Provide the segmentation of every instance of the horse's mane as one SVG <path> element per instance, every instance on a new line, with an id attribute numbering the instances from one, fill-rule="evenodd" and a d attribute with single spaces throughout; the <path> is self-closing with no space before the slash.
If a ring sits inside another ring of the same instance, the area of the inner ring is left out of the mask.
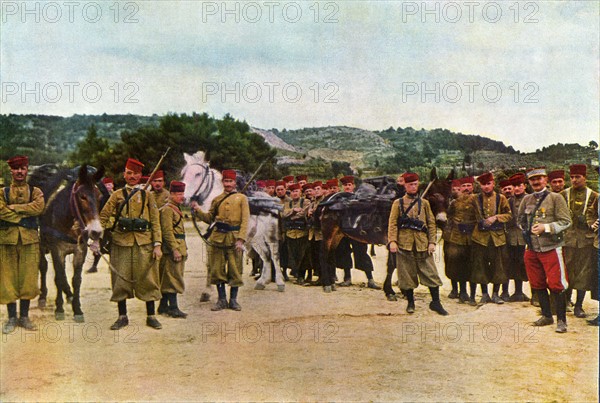
<path id="1" fill-rule="evenodd" d="M 59 169 L 55 164 L 45 164 L 33 171 L 29 179 L 29 184 L 30 184 L 41 189 L 44 195 L 45 202 L 47 202 L 52 194 L 56 192 L 64 180 L 68 180 L 69 173 L 69 169 Z"/>

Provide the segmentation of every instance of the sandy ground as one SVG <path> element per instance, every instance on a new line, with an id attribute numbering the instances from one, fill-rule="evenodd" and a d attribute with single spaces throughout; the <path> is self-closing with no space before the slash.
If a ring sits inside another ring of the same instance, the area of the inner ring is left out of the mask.
<path id="1" fill-rule="evenodd" d="M 416 314 L 405 314 L 406 301 L 388 302 L 382 292 L 364 288 L 365 279 L 363 272 L 353 271 L 354 286 L 325 295 L 319 287 L 304 287 L 287 283 L 285 293 L 278 293 L 273 283 L 263 291 L 255 291 L 247 266 L 244 276 L 247 285 L 240 290 L 241 312 L 228 311 L 210 312 L 211 303 L 199 303 L 199 295 L 205 280 L 204 246 L 190 229 L 188 240 L 191 254 L 187 264 L 187 291 L 180 299 L 180 307 L 190 315 L 186 320 L 160 317 L 164 329 L 158 331 L 145 326 L 145 308 L 143 302 L 129 300 L 130 326 L 117 332 L 108 329 L 117 317 L 116 304 L 110 302 L 110 284 L 107 266 L 103 262 L 98 274 L 84 274 L 82 300 L 87 323 L 74 323 L 70 311 L 65 321 L 54 321 L 52 300 L 46 310 L 32 309 L 31 316 L 40 328 L 34 332 L 17 331 L 3 337 L 0 345 L 1 401 L 173 401 L 556 401 L 598 401 L 598 329 L 568 314 L 569 333 L 556 335 L 553 327 L 533 328 L 528 323 L 538 318 L 538 311 L 527 303 L 482 306 L 477 308 L 459 304 L 446 298 L 450 288 L 446 278 L 441 299 L 450 315 L 444 318 L 428 309 L 428 289 L 421 287 L 416 290 Z M 385 275 L 385 249 L 377 248 L 375 279 L 382 282 Z M 587 298 L 584 307 L 590 316 L 597 314 L 598 306 Z M 444 273 L 439 253 L 436 257 L 439 272 Z M 7 314 L 3 308 L 0 318 L 4 323 Z"/>

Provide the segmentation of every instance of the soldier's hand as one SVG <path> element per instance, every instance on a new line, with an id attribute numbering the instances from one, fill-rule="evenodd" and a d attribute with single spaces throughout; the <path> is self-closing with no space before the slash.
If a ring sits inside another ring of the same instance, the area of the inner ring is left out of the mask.
<path id="1" fill-rule="evenodd" d="M 391 242 L 389 245 L 389 251 L 392 253 L 397 253 L 398 251 L 398 246 L 396 242 Z"/>
<path id="2" fill-rule="evenodd" d="M 153 258 L 159 260 L 157 259 L 161 259 L 162 256 L 162 252 L 161 247 L 162 246 L 158 245 L 154 247 L 153 252 Z"/>
<path id="3" fill-rule="evenodd" d="M 195 211 L 200 211 L 200 206 L 196 201 L 192 201 L 190 204 L 190 208 Z"/>
<path id="4" fill-rule="evenodd" d="M 597 231 L 599 227 L 599 220 L 597 220 L 591 225 L 591 229 L 594 231 Z"/>
<path id="5" fill-rule="evenodd" d="M 488 217 L 488 218 L 484 220 L 484 225 L 487 227 L 491 226 L 496 220 L 497 222 L 497 216 L 493 215 L 495 216 Z"/>
<path id="6" fill-rule="evenodd" d="M 183 256 L 182 255 L 178 250 L 174 250 L 173 253 L 173 259 L 175 262 L 179 262 L 181 261 Z"/>
<path id="7" fill-rule="evenodd" d="M 244 240 L 240 239 L 238 239 L 235 244 L 235 247 L 237 251 L 242 252 L 244 251 Z"/>
<path id="8" fill-rule="evenodd" d="M 436 250 L 436 244 L 432 243 L 429 243 L 428 247 L 428 251 L 429 255 L 432 255 Z"/>
<path id="9" fill-rule="evenodd" d="M 540 235 L 545 232 L 545 228 L 544 224 L 534 224 L 531 229 L 532 234 L 536 235 Z"/>

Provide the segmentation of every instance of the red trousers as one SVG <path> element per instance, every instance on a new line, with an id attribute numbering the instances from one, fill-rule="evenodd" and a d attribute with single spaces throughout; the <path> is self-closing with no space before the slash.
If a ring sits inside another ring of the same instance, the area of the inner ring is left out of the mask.
<path id="1" fill-rule="evenodd" d="M 562 246 L 546 252 L 535 252 L 528 249 L 525 250 L 524 259 L 526 271 L 532 289 L 550 289 L 550 291 L 558 293 L 564 290 L 568 287 L 567 276 L 563 255 Z"/>

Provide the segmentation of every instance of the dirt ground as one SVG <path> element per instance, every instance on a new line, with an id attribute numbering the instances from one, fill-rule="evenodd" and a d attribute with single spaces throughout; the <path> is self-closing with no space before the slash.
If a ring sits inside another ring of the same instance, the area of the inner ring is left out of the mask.
<path id="1" fill-rule="evenodd" d="M 239 293 L 243 311 L 210 312 L 212 302 L 199 303 L 199 295 L 205 280 L 204 246 L 190 229 L 188 239 L 190 250 L 186 275 L 187 291 L 180 299 L 180 307 L 190 315 L 186 320 L 159 317 L 164 329 L 158 331 L 145 326 L 145 305 L 139 301 L 128 301 L 130 326 L 117 332 L 108 329 L 117 317 L 116 304 L 110 302 L 110 283 L 107 264 L 101 263 L 99 274 L 84 274 L 82 296 L 85 324 L 75 323 L 69 311 L 65 321 L 54 321 L 53 300 L 45 310 L 32 309 L 31 316 L 39 328 L 35 333 L 18 329 L 12 334 L 3 336 L 0 345 L 0 401 L 403 401 L 598 401 L 598 329 L 568 313 L 568 334 L 556 334 L 553 327 L 534 328 L 528 325 L 539 316 L 538 311 L 527 303 L 490 304 L 475 308 L 447 299 L 449 284 L 443 275 L 443 260 L 438 252 L 436 260 L 444 281 L 441 300 L 451 315 L 443 318 L 428 309 L 429 292 L 424 286 L 416 290 L 416 314 L 405 314 L 406 301 L 388 302 L 382 292 L 365 288 L 365 273 L 353 271 L 354 286 L 325 295 L 320 288 L 287 284 L 283 294 L 272 283 L 263 291 L 256 291 L 247 266 L 244 275 L 246 284 Z M 376 281 L 384 282 L 386 251 L 380 246 L 374 259 Z M 583 307 L 590 317 L 598 313 L 597 304 L 587 298 Z M 6 312 L 3 307 L 0 320 L 6 321 Z"/>

